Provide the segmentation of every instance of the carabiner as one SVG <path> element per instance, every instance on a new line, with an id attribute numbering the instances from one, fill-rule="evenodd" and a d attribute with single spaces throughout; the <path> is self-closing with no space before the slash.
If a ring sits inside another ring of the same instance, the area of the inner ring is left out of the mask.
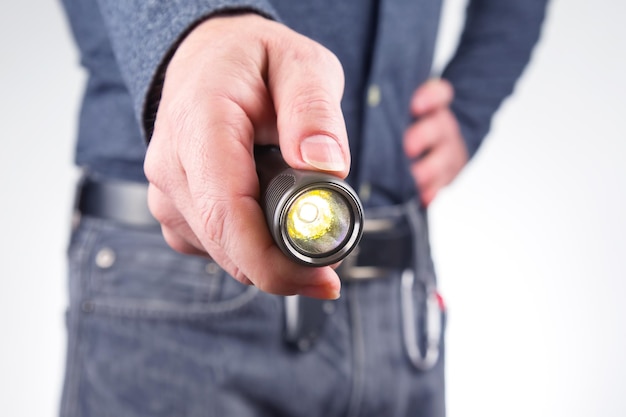
<path id="1" fill-rule="evenodd" d="M 422 371 L 427 371 L 434 367 L 439 358 L 440 350 L 440 345 L 443 323 L 440 299 L 434 286 L 429 286 L 426 290 L 425 328 L 423 330 L 426 340 L 425 353 L 422 354 L 418 340 L 416 329 L 417 325 L 416 321 L 415 306 L 413 298 L 413 290 L 415 283 L 415 274 L 410 268 L 403 271 L 401 278 L 401 303 L 403 334 L 404 343 L 409 359 L 416 368 Z"/>

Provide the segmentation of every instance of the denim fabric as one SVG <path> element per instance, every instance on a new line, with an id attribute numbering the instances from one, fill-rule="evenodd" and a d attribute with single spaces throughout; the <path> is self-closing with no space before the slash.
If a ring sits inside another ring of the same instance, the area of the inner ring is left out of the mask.
<path id="1" fill-rule="evenodd" d="M 419 330 L 423 321 L 422 308 L 416 308 L 414 317 L 402 317 L 400 270 L 387 278 L 355 283 L 344 283 L 341 299 L 326 304 L 327 320 L 321 336 L 308 352 L 298 352 L 283 342 L 284 299 L 238 283 L 208 259 L 177 254 L 167 246 L 158 230 L 130 229 L 97 219 L 84 218 L 72 236 L 70 248 L 70 307 L 68 317 L 69 346 L 61 415 L 65 417 L 252 416 L 444 416 L 443 354 L 432 370 L 423 372 L 410 364 L 402 332 L 402 323 L 407 320 Z M 426 246 L 422 246 L 418 269 L 433 273 Z M 416 306 L 423 306 L 425 294 L 422 286 L 416 285 L 411 292 Z"/>

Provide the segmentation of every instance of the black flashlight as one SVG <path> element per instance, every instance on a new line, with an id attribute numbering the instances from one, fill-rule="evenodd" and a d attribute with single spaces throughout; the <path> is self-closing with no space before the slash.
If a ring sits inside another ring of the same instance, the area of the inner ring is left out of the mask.
<path id="1" fill-rule="evenodd" d="M 355 191 L 344 181 L 327 173 L 294 169 L 287 166 L 277 146 L 256 146 L 255 151 L 255 158 L 260 187 L 260 203 L 263 209 L 270 232 L 278 247 L 288 256 L 299 263 L 311 266 L 324 266 L 333 264 L 345 258 L 355 247 L 361 238 L 363 227 L 363 207 Z"/>

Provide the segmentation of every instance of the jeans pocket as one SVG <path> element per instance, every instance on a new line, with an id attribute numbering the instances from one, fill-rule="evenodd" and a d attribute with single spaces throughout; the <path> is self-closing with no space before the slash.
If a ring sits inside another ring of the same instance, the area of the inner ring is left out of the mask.
<path id="1" fill-rule="evenodd" d="M 240 359 L 257 356 L 257 363 L 267 363 L 266 349 L 258 346 L 273 346 L 280 335 L 280 314 L 278 298 L 261 292 L 257 288 L 239 283 L 208 258 L 182 255 L 169 248 L 158 230 L 124 228 L 102 220 L 83 218 L 79 227 L 75 231 L 69 248 L 71 301 L 68 331 L 68 355 L 61 416 L 198 416 L 245 415 L 237 412 L 222 412 L 231 397 L 224 395 L 221 387 L 242 369 L 248 371 L 248 362 Z"/>
<path id="2" fill-rule="evenodd" d="M 258 292 L 255 287 L 244 285 L 236 281 L 210 259 L 197 256 L 184 255 L 176 252 L 169 247 L 158 230 L 133 229 L 119 227 L 108 223 L 101 223 L 92 240 L 78 256 L 82 256 L 80 273 L 83 284 L 82 309 L 89 312 L 103 312 L 121 315 L 179 319 L 229 314 L 234 313 L 244 308 L 254 299 Z"/>

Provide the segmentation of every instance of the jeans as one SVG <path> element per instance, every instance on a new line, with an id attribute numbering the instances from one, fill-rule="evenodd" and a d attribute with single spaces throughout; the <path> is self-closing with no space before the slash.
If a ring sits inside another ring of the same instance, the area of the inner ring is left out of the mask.
<path id="1" fill-rule="evenodd" d="M 343 284 L 341 299 L 325 303 L 324 309 L 328 315 L 322 334 L 308 351 L 300 352 L 284 343 L 285 310 L 284 297 L 267 294 L 237 282 L 209 259 L 178 254 L 168 247 L 158 230 L 123 227 L 100 219 L 84 217 L 73 232 L 69 250 L 70 307 L 67 315 L 68 337 L 67 366 L 61 409 L 63 417 L 249 416 L 289 417 L 322 416 L 441 416 L 445 415 L 443 335 L 441 331 L 441 352 L 433 368 L 423 370 L 413 365 L 409 357 L 404 325 L 415 326 L 416 344 L 423 350 L 426 342 L 423 334 L 425 295 L 424 285 L 413 285 L 410 291 L 414 307 L 410 318 L 401 302 L 402 282 L 400 270 L 385 278 Z M 418 251 L 417 264 L 427 265 L 429 273 L 433 273 L 428 250 Z"/>

